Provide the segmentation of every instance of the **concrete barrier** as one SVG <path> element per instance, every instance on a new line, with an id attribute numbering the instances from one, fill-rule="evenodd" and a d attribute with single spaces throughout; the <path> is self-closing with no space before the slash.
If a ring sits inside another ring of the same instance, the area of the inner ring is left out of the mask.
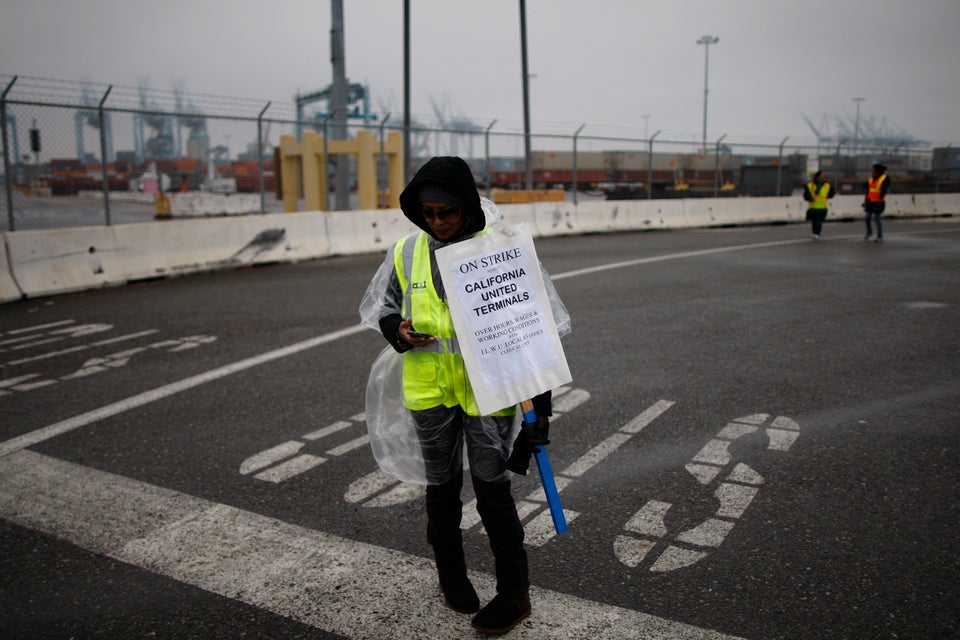
<path id="1" fill-rule="evenodd" d="M 587 201 L 577 205 L 576 209 L 577 221 L 576 226 L 584 233 L 600 233 L 618 230 L 618 219 L 622 211 L 620 207 L 611 207 L 609 202 L 601 201 Z"/>
<path id="2" fill-rule="evenodd" d="M 10 232 L 5 234 L 12 276 L 21 292 L 28 297 L 33 297 L 84 290 L 127 283 L 125 269 L 117 259 L 114 227 L 83 227 L 79 228 Z"/>
<path id="3" fill-rule="evenodd" d="M 0 241 L 0 303 L 8 302 L 21 299 L 23 295 L 12 275 L 11 268 L 11 263 L 8 256 L 5 238 Z"/>
<path id="4" fill-rule="evenodd" d="M 213 194 L 200 192 L 170 193 L 171 207 L 171 212 L 174 217 L 198 217 L 222 215 L 238 215 L 254 213 L 260 211 L 260 195 L 240 194 Z"/>
<path id="5" fill-rule="evenodd" d="M 540 236 L 537 221 L 537 216 L 533 205 L 529 203 L 523 204 L 509 204 L 497 205 L 503 221 L 508 224 L 515 225 L 526 223 L 530 229 L 533 236 L 536 237 Z"/>
<path id="6" fill-rule="evenodd" d="M 578 234 L 582 233 L 579 225 L 575 207 L 572 203 L 562 202 L 538 202 L 532 204 L 532 211 L 535 222 L 534 228 L 540 237 L 546 237 Z"/>
<path id="7" fill-rule="evenodd" d="M 675 222 L 678 218 L 677 213 L 681 211 L 673 201 L 657 200 L 618 200 L 614 201 L 589 201 L 577 204 L 575 227 L 582 233 L 596 233 L 662 229 L 667 227 L 667 218 L 673 217 Z"/>
<path id="8" fill-rule="evenodd" d="M 416 229 L 397 208 L 346 212 L 305 212 L 173 220 L 122 225 L 5 233 L 0 250 L 0 302 L 121 284 L 139 280 L 271 262 L 304 260 L 330 256 L 380 252 Z M 499 207 L 504 221 L 510 224 L 527 223 L 535 237 L 593 233 L 804 221 L 806 204 L 799 196 L 779 198 L 676 199 L 547 203 L 504 204 Z M 960 214 L 960 194 L 900 194 L 888 196 L 887 215 L 905 217 Z M 836 196 L 830 203 L 830 219 L 862 219 L 862 193 Z"/>
<path id="9" fill-rule="evenodd" d="M 121 225 L 115 226 L 116 251 L 126 273 L 127 280 L 137 280 L 199 272 L 245 265 L 293 260 L 287 224 L 293 221 L 285 220 L 281 214 L 251 216 L 227 221 L 216 218 L 166 221 L 159 223 Z"/>
<path id="10" fill-rule="evenodd" d="M 330 212 L 324 213 L 326 224 L 326 235 L 329 241 L 332 255 L 348 255 L 384 251 L 394 244 L 398 239 L 417 230 L 402 213 L 400 209 L 384 209 L 382 210 Z"/>

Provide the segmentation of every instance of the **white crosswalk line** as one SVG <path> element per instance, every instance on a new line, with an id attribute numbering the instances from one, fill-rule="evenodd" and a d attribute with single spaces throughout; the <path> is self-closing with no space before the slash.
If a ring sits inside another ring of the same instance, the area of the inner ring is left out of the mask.
<path id="1" fill-rule="evenodd" d="M 29 451 L 20 449 L 0 458 L 0 518 L 56 537 L 79 547 L 347 638 L 382 640 L 472 637 L 467 620 L 444 606 L 438 594 L 435 569 L 430 559 L 343 538 Z M 536 587 L 532 588 L 533 615 L 512 633 L 529 640 L 562 640 L 584 638 L 627 640 L 733 640 L 733 636 Z M 473 572 L 470 577 L 485 601 L 494 595 L 494 577 Z"/>

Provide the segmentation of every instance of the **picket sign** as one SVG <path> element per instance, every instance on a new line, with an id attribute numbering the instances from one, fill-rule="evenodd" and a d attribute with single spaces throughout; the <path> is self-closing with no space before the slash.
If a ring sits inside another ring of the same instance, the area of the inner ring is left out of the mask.
<path id="1" fill-rule="evenodd" d="M 490 232 L 437 250 L 436 256 L 464 362 L 481 414 L 487 415 L 572 381 L 544 284 L 530 229 L 524 222 L 516 226 L 498 225 Z"/>

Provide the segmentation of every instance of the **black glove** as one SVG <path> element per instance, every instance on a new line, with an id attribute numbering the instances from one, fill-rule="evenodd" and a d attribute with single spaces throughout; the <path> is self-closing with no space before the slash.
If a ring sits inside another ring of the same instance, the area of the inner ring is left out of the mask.
<path id="1" fill-rule="evenodd" d="M 526 475 L 529 467 L 530 458 L 532 454 L 539 452 L 538 446 L 544 446 L 550 443 L 548 438 L 549 430 L 549 417 L 542 415 L 537 415 L 537 420 L 535 424 L 522 423 L 521 428 L 514 442 L 513 449 L 507 463 L 507 468 L 511 471 L 520 475 Z"/>

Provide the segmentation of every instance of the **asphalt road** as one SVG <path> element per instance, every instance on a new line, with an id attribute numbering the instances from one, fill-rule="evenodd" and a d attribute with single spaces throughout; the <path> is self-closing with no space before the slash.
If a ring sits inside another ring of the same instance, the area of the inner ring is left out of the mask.
<path id="1" fill-rule="evenodd" d="M 860 223 L 831 224 L 818 243 L 799 225 L 540 239 L 536 248 L 571 314 L 574 332 L 563 341 L 574 382 L 558 392 L 550 453 L 571 528 L 560 537 L 549 533 L 535 473 L 514 481 L 527 529 L 534 613 L 510 638 L 954 638 L 960 633 L 960 485 L 957 472 L 960 438 L 960 222 L 941 217 L 930 221 L 886 221 L 886 243 L 864 243 Z M 371 363 L 384 344 L 379 335 L 358 327 L 358 302 L 382 254 L 192 276 L 0 305 L 0 638 L 473 638 L 468 619 L 441 606 L 425 540 L 422 491 L 380 477 L 364 438 L 364 388 Z M 492 596 L 492 560 L 468 504 L 464 523 L 468 560 L 483 599 Z"/>

